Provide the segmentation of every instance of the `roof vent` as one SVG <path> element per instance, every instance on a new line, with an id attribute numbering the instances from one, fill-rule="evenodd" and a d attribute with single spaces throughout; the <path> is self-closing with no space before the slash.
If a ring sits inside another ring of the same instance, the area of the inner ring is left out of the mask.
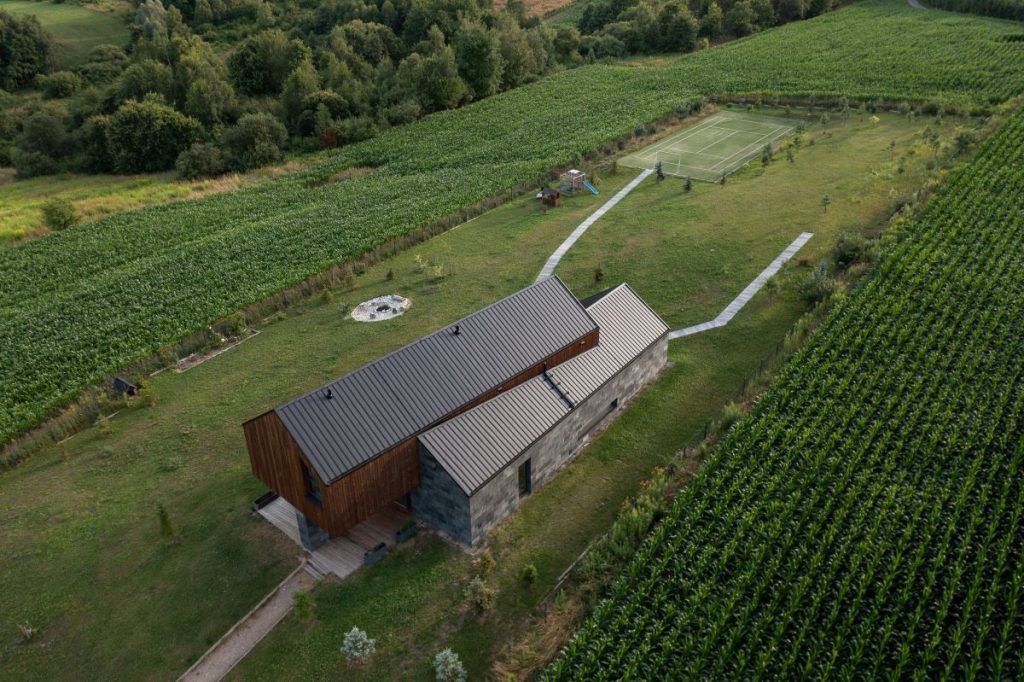
<path id="1" fill-rule="evenodd" d="M 333 390 L 329 387 L 326 391 L 325 397 L 328 401 L 329 400 L 333 399 Z"/>
<path id="2" fill-rule="evenodd" d="M 457 336 L 461 333 L 459 324 L 456 324 L 453 329 L 453 334 Z"/>

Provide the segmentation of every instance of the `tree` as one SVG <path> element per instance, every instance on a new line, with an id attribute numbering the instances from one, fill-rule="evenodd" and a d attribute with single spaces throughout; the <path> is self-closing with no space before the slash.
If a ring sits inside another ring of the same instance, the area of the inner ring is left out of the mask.
<path id="1" fill-rule="evenodd" d="M 202 130 L 199 122 L 176 111 L 151 95 L 141 102 L 133 100 L 126 102 L 110 117 L 105 129 L 106 147 L 112 170 L 118 173 L 135 173 L 165 170 L 173 167 L 179 154 L 200 137 Z"/>
<path id="2" fill-rule="evenodd" d="M 367 632 L 355 626 L 346 633 L 341 648 L 342 653 L 350 664 L 357 665 L 365 665 L 375 652 L 376 639 L 367 637 Z"/>
<path id="3" fill-rule="evenodd" d="M 656 176 L 656 181 L 659 182 L 665 179 L 665 175 L 663 171 L 662 163 L 659 159 L 655 164 L 655 168 L 654 168 Z"/>
<path id="4" fill-rule="evenodd" d="M 795 158 L 794 153 L 792 147 L 787 147 L 786 152 L 786 158 L 789 163 L 795 163 Z"/>
<path id="5" fill-rule="evenodd" d="M 715 0 L 712 0 L 700 22 L 700 33 L 701 35 L 713 40 L 721 36 L 724 29 L 724 15 L 722 9 Z"/>
<path id="6" fill-rule="evenodd" d="M 320 77 L 311 61 L 307 59 L 301 62 L 289 75 L 284 84 L 282 95 L 282 102 L 288 128 L 294 132 L 298 129 L 306 98 L 320 90 Z"/>
<path id="7" fill-rule="evenodd" d="M 474 99 L 481 99 L 496 93 L 500 85 L 503 66 L 499 42 L 496 35 L 478 22 L 463 21 L 453 41 L 458 72 L 465 81 Z"/>
<path id="8" fill-rule="evenodd" d="M 693 185 L 691 177 L 687 176 L 685 180 L 684 187 L 684 191 L 689 192 L 693 190 Z"/>
<path id="9" fill-rule="evenodd" d="M 502 75 L 502 88 L 507 90 L 534 80 L 543 70 L 538 62 L 540 56 L 531 49 L 527 34 L 510 15 L 504 12 L 498 21 L 496 29 L 498 33 L 501 55 L 505 65 Z"/>
<path id="10" fill-rule="evenodd" d="M 739 0 L 730 9 L 726 15 L 725 22 L 727 30 L 733 35 L 741 37 L 749 35 L 756 31 L 756 16 L 753 8 L 749 0 Z"/>
<path id="11" fill-rule="evenodd" d="M 400 65 L 399 75 L 411 83 L 417 99 L 426 111 L 455 108 L 465 101 L 469 93 L 468 87 L 459 75 L 454 52 L 450 46 L 444 45 L 443 37 L 437 27 L 432 27 L 430 34 L 434 46 L 433 53 L 423 58 L 415 52 Z"/>
<path id="12" fill-rule="evenodd" d="M 68 228 L 78 223 L 80 219 L 72 203 L 66 199 L 60 197 L 56 197 L 44 203 L 41 209 L 44 222 L 51 231 L 60 231 Z"/>
<path id="13" fill-rule="evenodd" d="M 209 0 L 196 0 L 193 18 L 193 22 L 196 26 L 200 26 L 212 23 L 214 19 L 212 8 Z"/>
<path id="14" fill-rule="evenodd" d="M 123 73 L 118 82 L 113 99 L 116 106 L 128 100 L 142 100 L 148 93 L 157 93 L 167 102 L 174 102 L 174 89 L 175 83 L 172 69 L 165 64 L 151 59 L 146 59 L 130 65 Z"/>
<path id="15" fill-rule="evenodd" d="M 777 22 L 777 18 L 776 11 L 771 0 L 751 0 L 751 4 L 755 14 L 757 26 L 761 29 L 773 27 Z"/>
<path id="16" fill-rule="evenodd" d="M 16 16 L 0 9 L 0 89 L 13 90 L 28 83 L 46 68 L 51 54 L 51 38 L 34 15 Z"/>
<path id="17" fill-rule="evenodd" d="M 291 41 L 281 29 L 270 29 L 249 37 L 232 53 L 228 60 L 228 69 L 235 86 L 241 91 L 250 95 L 272 95 L 280 93 L 286 79 L 299 63 L 310 56 L 309 49 L 299 40 Z"/>
<path id="18" fill-rule="evenodd" d="M 784 23 L 800 20 L 804 18 L 806 11 L 806 4 L 805 0 L 777 0 L 777 11 L 779 22 Z"/>
<path id="19" fill-rule="evenodd" d="M 244 170 L 269 164 L 281 159 L 281 151 L 287 140 L 287 130 L 275 117 L 266 113 L 256 113 L 243 115 L 236 125 L 226 131 L 223 140 L 223 144 L 228 154 L 231 165 L 237 169 Z"/>
<path id="20" fill-rule="evenodd" d="M 829 195 L 827 193 L 822 197 L 821 204 L 823 208 L 823 211 L 827 213 L 828 207 L 832 201 Z"/>
<path id="21" fill-rule="evenodd" d="M 466 682 L 466 672 L 465 668 L 457 654 L 449 648 L 447 648 L 436 655 L 433 661 L 433 666 L 435 670 L 436 678 L 438 682 Z"/>
<path id="22" fill-rule="evenodd" d="M 185 113 L 199 120 L 209 128 L 224 124 L 234 119 L 238 105 L 236 93 L 230 81 L 227 67 L 211 46 L 198 37 L 193 37 L 182 43 L 183 51 L 175 68 L 177 99 Z"/>
<path id="23" fill-rule="evenodd" d="M 669 0 L 661 8 L 658 14 L 657 23 L 660 28 L 660 49 L 667 51 L 691 51 L 695 50 L 699 29 L 698 22 L 684 3 L 679 0 Z"/>

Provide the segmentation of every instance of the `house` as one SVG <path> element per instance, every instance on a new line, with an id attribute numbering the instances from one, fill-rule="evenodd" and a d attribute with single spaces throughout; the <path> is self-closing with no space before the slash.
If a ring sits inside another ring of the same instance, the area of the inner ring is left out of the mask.
<path id="1" fill-rule="evenodd" d="M 459 542 L 474 546 L 527 495 L 549 479 L 576 454 L 586 435 L 659 373 L 666 361 L 668 329 L 662 320 L 625 284 L 580 302 L 556 276 L 528 287 L 318 389 L 246 422 L 243 426 L 254 474 L 295 507 L 303 544 L 311 550 L 330 537 L 340 536 L 385 507 L 396 503 Z"/>

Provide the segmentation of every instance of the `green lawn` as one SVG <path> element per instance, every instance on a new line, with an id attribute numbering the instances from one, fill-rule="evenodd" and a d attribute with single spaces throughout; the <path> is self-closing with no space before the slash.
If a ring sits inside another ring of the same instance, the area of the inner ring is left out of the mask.
<path id="1" fill-rule="evenodd" d="M 112 44 L 123 48 L 130 38 L 126 18 L 119 13 L 100 11 L 76 4 L 28 1 L 24 0 L 0 0 L 0 9 L 13 14 L 31 14 L 36 16 L 42 25 L 54 38 L 54 55 L 60 68 L 69 68 L 82 62 L 89 51 L 98 44 Z"/>
<path id="2" fill-rule="evenodd" d="M 240 422 L 530 283 L 551 251 L 586 215 L 634 176 L 626 170 L 598 180 L 602 196 L 580 196 L 545 214 L 529 197 L 513 202 L 368 270 L 353 292 L 336 292 L 333 302 L 312 301 L 237 348 L 182 375 L 164 371 L 153 380 L 158 405 L 126 409 L 112 420 L 109 434 L 94 428 L 0 476 L 0 572 L 5 578 L 0 597 L 0 679 L 168 679 L 178 674 L 293 567 L 298 550 L 245 509 L 263 488 L 249 473 Z M 502 644 L 514 640 L 526 615 L 583 547 L 608 526 L 621 501 L 656 464 L 664 461 L 713 417 L 802 311 L 790 285 L 803 269 L 794 264 L 783 273 L 780 293 L 759 295 L 728 327 L 671 344 L 672 367 L 652 389 L 556 480 L 538 492 L 499 531 L 493 546 L 500 562 L 492 580 L 500 589 L 498 610 L 482 623 L 464 615 L 459 594 L 472 569 L 466 556 L 427 536 L 345 583 L 318 587 L 319 621 L 309 625 L 290 618 L 236 671 L 236 678 L 315 679 L 340 675 L 339 633 L 358 623 L 380 640 L 376 666 L 350 677 L 376 679 L 430 678 L 428 659 L 440 648 L 455 646 L 476 678 L 489 669 Z M 710 319 L 801 230 L 817 233 L 802 255 L 815 260 L 825 254 L 839 231 L 880 226 L 898 197 L 923 183 L 922 167 L 932 154 L 915 134 L 930 122 L 886 115 L 878 125 L 856 118 L 800 149 L 794 161 L 743 171 L 724 186 L 704 185 L 685 195 L 679 179 L 657 184 L 651 179 L 591 228 L 558 269 L 579 296 L 627 279 L 674 327 Z M 345 320 L 340 308 L 388 291 L 410 296 L 414 307 L 393 322 L 366 325 Z M 160 540 L 156 509 L 162 502 L 181 536 L 174 544 Z M 535 562 L 541 577 L 529 591 L 517 586 L 520 569 Z M 415 256 L 443 266 L 447 276 L 439 282 L 416 266 Z M 41 628 L 37 639 L 23 644 L 16 633 L 19 622 Z M 833 199 L 827 214 L 819 203 L 825 192 Z M 594 282 L 598 265 L 605 279 Z"/>

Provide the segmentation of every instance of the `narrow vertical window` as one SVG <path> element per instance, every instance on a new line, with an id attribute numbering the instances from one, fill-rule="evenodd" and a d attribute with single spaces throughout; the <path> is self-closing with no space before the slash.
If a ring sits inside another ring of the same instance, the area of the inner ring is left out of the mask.
<path id="1" fill-rule="evenodd" d="M 518 467 L 519 496 L 522 497 L 530 494 L 532 488 L 531 475 L 531 460 L 528 459 Z"/>
<path id="2" fill-rule="evenodd" d="M 322 499 L 320 483 L 316 476 L 308 467 L 305 463 L 301 463 L 302 471 L 306 489 L 306 497 L 319 506 L 322 506 Z"/>

